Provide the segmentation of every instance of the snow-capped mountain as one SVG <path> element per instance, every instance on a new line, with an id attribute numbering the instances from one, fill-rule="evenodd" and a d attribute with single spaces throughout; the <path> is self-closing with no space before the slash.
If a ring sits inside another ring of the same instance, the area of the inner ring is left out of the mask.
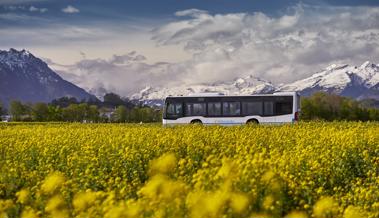
<path id="1" fill-rule="evenodd" d="M 287 84 L 277 88 L 278 91 L 298 91 L 303 95 L 309 95 L 317 91 L 323 91 L 351 97 L 358 99 L 371 98 L 379 99 L 379 65 L 368 62 L 366 62 L 359 67 L 348 65 L 339 65 L 333 64 L 322 71 L 318 73 L 314 74 L 310 77 Z"/>
<path id="2" fill-rule="evenodd" d="M 366 62 L 359 67 L 348 65 L 340 65 L 334 64 L 317 73 L 307 78 L 296 81 L 292 83 L 276 86 L 271 83 L 261 79 L 251 76 L 243 78 L 238 78 L 230 82 L 225 82 L 214 84 L 206 84 L 184 85 L 169 88 L 153 87 L 147 87 L 139 92 L 131 96 L 132 99 L 139 100 L 148 105 L 161 105 L 165 97 L 169 96 L 188 95 L 192 93 L 211 92 L 219 92 L 228 95 L 244 95 L 270 93 L 277 91 L 297 91 L 304 96 L 310 95 L 318 91 L 322 91 L 352 97 L 358 99 L 370 98 L 379 99 L 379 65 L 368 62 Z"/>
<path id="3" fill-rule="evenodd" d="M 78 99 L 94 99 L 95 97 L 84 90 L 71 83 L 64 80 L 57 74 L 49 68 L 47 64 L 27 51 L 24 50 L 20 51 L 13 49 L 8 50 L 10 51 L 0 51 L 0 101 L 6 106 L 13 100 L 19 100 L 25 102 L 48 102 L 56 98 L 67 96 L 75 97 Z"/>
<path id="4" fill-rule="evenodd" d="M 188 95 L 192 93 L 211 92 L 215 92 L 222 93 L 226 95 L 244 95 L 270 93 L 277 91 L 298 91 L 302 95 L 310 95 L 317 91 L 324 91 L 358 99 L 370 98 L 379 99 L 379 65 L 370 62 L 366 62 L 358 67 L 350 65 L 332 65 L 317 73 L 307 78 L 296 81 L 292 83 L 276 86 L 265 80 L 251 76 L 241 78 L 237 78 L 231 81 L 203 84 L 182 85 L 170 87 L 153 87 L 149 86 L 138 92 L 132 95 L 126 96 L 135 101 L 139 101 L 145 104 L 152 105 L 161 106 L 165 97 L 169 96 Z M 0 51 L 0 102 L 7 106 L 11 100 L 20 100 L 24 102 L 48 102 L 56 98 L 67 96 L 72 96 L 78 99 L 95 99 L 96 97 L 62 78 L 47 66 L 47 64 L 27 51 L 18 51 L 13 48 L 8 51 Z M 99 94 L 107 91 L 105 89 L 97 87 L 97 91 L 91 90 L 93 92 Z"/>
<path id="5" fill-rule="evenodd" d="M 185 85 L 177 86 L 169 88 L 153 87 L 148 86 L 139 92 L 131 96 L 131 99 L 137 99 L 149 105 L 155 105 L 160 106 L 164 98 L 168 96 L 176 96 L 181 95 L 185 96 L 194 93 L 213 92 L 222 93 L 226 95 L 248 95 L 262 93 L 268 93 L 272 92 L 276 89 L 273 84 L 269 82 L 252 76 L 242 78 L 238 78 L 232 81 L 228 82 L 224 82 L 212 84 L 205 84 Z"/>

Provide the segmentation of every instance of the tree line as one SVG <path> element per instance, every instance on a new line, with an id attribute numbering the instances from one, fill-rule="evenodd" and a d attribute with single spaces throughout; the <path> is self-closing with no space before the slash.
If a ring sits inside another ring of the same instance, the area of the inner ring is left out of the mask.
<path id="1" fill-rule="evenodd" d="M 83 101 L 80 102 L 76 99 L 72 97 L 64 97 L 56 99 L 49 103 L 24 103 L 20 101 L 11 101 L 9 106 L 8 113 L 11 117 L 12 121 L 22 121 L 26 122 L 30 121 L 43 122 L 51 121 L 62 122 L 128 122 L 132 123 L 141 122 L 161 122 L 161 111 L 159 108 L 155 108 L 142 105 L 138 102 L 134 102 L 127 99 L 123 99 L 119 96 L 113 93 L 109 93 L 104 96 L 104 101 L 95 100 Z M 4 112 L 0 106 L 0 111 Z"/>
<path id="2" fill-rule="evenodd" d="M 337 95 L 333 94 L 329 94 L 324 92 L 318 92 L 309 97 L 301 97 L 301 107 L 300 120 L 320 120 L 331 121 L 335 120 L 358 121 L 379 121 L 379 101 L 372 99 L 367 99 L 359 101 L 350 98 Z"/>

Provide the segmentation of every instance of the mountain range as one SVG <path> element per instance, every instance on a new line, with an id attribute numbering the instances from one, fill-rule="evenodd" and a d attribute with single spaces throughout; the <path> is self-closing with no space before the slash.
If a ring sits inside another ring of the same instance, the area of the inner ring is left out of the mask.
<path id="1" fill-rule="evenodd" d="M 97 99 L 94 95 L 90 94 L 83 89 L 63 79 L 56 73 L 43 61 L 27 51 L 23 50 L 19 51 L 11 48 L 9 51 L 0 51 L 0 102 L 7 107 L 12 100 L 18 100 L 24 102 L 49 102 L 54 99 L 66 96 L 74 97 L 80 100 L 83 99 Z"/>
<path id="2" fill-rule="evenodd" d="M 138 99 L 149 105 L 153 104 L 160 105 L 166 96 L 184 95 L 183 96 L 193 93 L 204 92 L 219 92 L 228 95 L 240 95 L 261 94 L 282 91 L 297 91 L 303 96 L 308 96 L 315 92 L 320 91 L 351 97 L 359 100 L 362 99 L 370 98 L 379 100 L 379 66 L 370 62 L 364 62 L 361 66 L 341 65 L 333 64 L 307 78 L 299 80 L 289 84 L 275 85 L 268 81 L 252 76 L 237 78 L 232 81 L 213 84 L 206 84 L 184 85 L 167 88 L 149 86 L 137 93 L 131 96 L 134 99 Z"/>
<path id="3" fill-rule="evenodd" d="M 218 92 L 227 95 L 244 95 L 270 93 L 280 91 L 298 91 L 301 95 L 306 96 L 318 91 L 323 91 L 357 99 L 363 99 L 370 98 L 379 100 L 379 65 L 370 62 L 366 62 L 359 66 L 355 66 L 344 64 L 333 64 L 307 78 L 299 80 L 289 84 L 275 85 L 270 82 L 252 75 L 235 79 L 231 81 L 215 83 L 183 85 L 170 87 L 156 87 L 148 86 L 136 93 L 129 96 L 125 96 L 135 101 L 139 101 L 149 105 L 161 106 L 165 97 L 179 95 L 188 95 L 192 93 L 207 92 Z M 19 51 L 11 48 L 9 51 L 0 51 L 0 101 L 7 106 L 11 100 L 19 100 L 25 102 L 50 102 L 51 100 L 65 96 L 75 97 L 79 100 L 88 99 L 96 99 L 95 95 L 89 93 L 83 89 L 63 79 L 48 66 L 45 62 L 24 50 Z"/>

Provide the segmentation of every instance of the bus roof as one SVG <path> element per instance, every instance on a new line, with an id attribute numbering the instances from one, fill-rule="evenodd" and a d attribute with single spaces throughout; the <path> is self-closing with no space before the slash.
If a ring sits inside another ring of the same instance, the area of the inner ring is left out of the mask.
<path id="1" fill-rule="evenodd" d="M 209 92 L 211 93 L 191 93 L 190 95 L 186 96 L 168 96 L 165 98 L 184 98 L 189 97 L 187 98 L 200 97 L 241 97 L 260 96 L 274 96 L 272 95 L 279 96 L 293 96 L 297 94 L 297 92 L 278 92 L 267 94 L 262 94 L 244 95 L 225 95 L 221 93 L 215 93 Z"/>

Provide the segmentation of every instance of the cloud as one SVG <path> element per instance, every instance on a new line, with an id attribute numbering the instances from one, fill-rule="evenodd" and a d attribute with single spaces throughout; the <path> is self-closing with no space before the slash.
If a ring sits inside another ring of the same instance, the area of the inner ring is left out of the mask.
<path id="1" fill-rule="evenodd" d="M 96 43 L 110 37 L 108 33 L 100 29 L 89 27 L 75 26 L 59 24 L 54 23 L 53 27 L 47 26 L 24 27 L 20 28 L 16 26 L 17 27 L 0 28 L 0 34 L 6 41 L 2 42 L 2 46 L 21 46 L 25 44 L 26 45 L 42 46 L 43 45 L 54 46 L 59 42 L 66 45 L 72 43 L 83 44 L 81 43 L 90 42 Z M 37 23 L 44 23 L 49 21 L 48 19 L 32 16 L 25 15 L 19 14 L 10 13 L 6 14 L 0 14 L 0 20 L 22 21 L 23 22 L 29 21 L 31 20 Z M 28 36 L 26 40 L 24 37 Z M 114 32 L 110 33 L 114 35 Z"/>
<path id="2" fill-rule="evenodd" d="M 40 8 L 33 6 L 33 5 L 29 7 L 23 6 L 16 5 L 18 6 L 12 5 L 7 5 L 9 6 L 4 6 L 2 7 L 4 10 L 13 12 L 18 11 L 22 11 L 37 12 L 44 13 L 48 11 L 48 9 L 46 8 Z"/>
<path id="3" fill-rule="evenodd" d="M 13 13 L 0 13 L 0 21 L 3 20 L 13 22 L 31 22 L 29 21 L 38 22 L 45 21 L 45 19 L 39 17 L 26 15 L 27 14 L 21 14 L 15 13 L 11 12 Z M 5 28 L 0 28 L 0 36 L 1 34 L 2 38 L 6 38 L 7 35 L 13 35 L 9 38 L 18 38 L 17 36 L 15 37 L 13 33 L 9 33 L 9 32 L 10 31 Z"/>
<path id="4" fill-rule="evenodd" d="M 134 51 L 131 52 L 127 54 L 121 55 L 113 55 L 110 61 L 110 63 L 115 64 L 128 64 L 132 62 L 139 62 L 147 60 L 147 58 L 145 56 L 138 54 Z"/>
<path id="5" fill-rule="evenodd" d="M 88 90 L 108 90 L 127 96 L 139 91 L 146 86 L 154 86 L 167 87 L 183 84 L 214 83 L 220 81 L 227 81 L 239 77 L 251 75 L 277 83 L 285 83 L 306 77 L 333 63 L 360 64 L 366 60 L 379 61 L 379 7 L 313 7 L 305 5 L 298 5 L 280 16 L 273 17 L 263 13 L 244 13 L 210 14 L 209 12 L 193 9 L 177 12 L 178 19 L 160 26 L 151 32 L 153 40 L 160 46 L 165 47 L 175 45 L 180 47 L 192 55 L 186 61 L 173 61 L 169 63 L 152 63 L 148 64 L 145 56 L 136 52 L 131 52 L 124 54 L 116 54 L 107 59 L 84 59 L 60 71 L 66 78 Z M 86 35 L 84 30 L 80 30 L 81 35 Z"/>
<path id="6" fill-rule="evenodd" d="M 185 16 L 198 17 L 202 15 L 204 15 L 208 14 L 208 12 L 204 10 L 194 9 L 186 9 L 188 10 L 179 11 L 175 13 L 176 16 L 181 17 Z"/>
<path id="7" fill-rule="evenodd" d="M 119 55 L 114 55 L 108 59 L 84 59 L 72 65 L 60 65 L 48 60 L 50 66 L 54 69 L 64 78 L 94 93 L 103 92 L 105 90 L 109 92 L 115 92 L 125 96 L 127 96 L 147 86 L 158 85 L 156 84 L 163 85 L 163 83 L 156 81 L 162 81 L 161 78 L 168 71 L 169 63 L 160 63 L 148 64 L 142 61 L 146 60 L 146 58 L 136 52 L 128 52 L 130 53 Z"/>
<path id="8" fill-rule="evenodd" d="M 88 90 L 108 90 L 127 96 L 139 91 L 146 86 L 170 87 L 180 84 L 212 83 L 231 80 L 237 77 L 252 75 L 278 84 L 290 82 L 306 77 L 333 63 L 360 64 L 367 60 L 379 63 L 379 7 L 316 7 L 304 5 L 299 5 L 280 15 L 272 16 L 262 13 L 236 13 L 214 14 L 205 11 L 193 9 L 176 12 L 177 18 L 160 25 L 152 31 L 137 36 L 142 41 L 130 41 L 131 34 L 140 31 L 134 29 L 101 24 L 81 26 L 77 25 L 55 25 L 51 27 L 18 28 L 0 29 L 0 34 L 5 40 L 2 46 L 23 45 L 26 34 L 28 45 L 39 46 L 59 46 L 77 53 L 76 63 L 67 66 L 48 63 L 65 78 Z M 168 57 L 169 63 L 151 61 L 150 47 L 141 53 L 142 47 L 149 43 L 143 40 L 151 37 L 161 50 L 154 50 L 160 57 Z M 177 60 L 175 50 L 184 50 L 188 55 L 186 60 Z M 78 49 L 86 52 L 84 56 L 79 54 Z M 75 55 L 64 55 L 67 60 Z M 58 60 L 53 54 L 50 58 Z M 137 45 L 131 48 L 125 45 Z M 124 52 L 135 50 L 139 52 Z M 9 15 L 8 19 L 15 18 Z"/>
<path id="9" fill-rule="evenodd" d="M 34 6 L 30 6 L 29 11 L 32 12 L 37 12 L 44 13 L 48 11 L 48 9 L 46 8 L 38 8 Z"/>
<path id="10" fill-rule="evenodd" d="M 25 6 L 18 6 L 10 5 L 8 6 L 3 6 L 3 9 L 11 11 L 20 10 L 25 10 L 26 9 Z"/>
<path id="11" fill-rule="evenodd" d="M 359 64 L 366 60 L 379 61 L 379 7 L 314 7 L 300 4 L 293 8 L 290 8 L 286 14 L 275 17 L 262 13 L 244 13 L 212 14 L 202 11 L 192 10 L 180 11 L 175 14 L 183 19 L 168 23 L 154 30 L 152 38 L 159 46 L 174 45 L 179 45 L 192 54 L 192 59 L 176 64 L 177 74 L 176 79 L 188 84 L 199 82 L 215 82 L 221 80 L 227 80 L 250 74 L 278 83 L 290 82 L 310 75 L 332 63 L 342 63 Z M 182 16 L 189 16 L 184 20 Z"/>
<path id="12" fill-rule="evenodd" d="M 24 4 L 34 2 L 39 2 L 48 1 L 46 0 L 0 0 L 0 5 L 11 5 Z"/>
<path id="13" fill-rule="evenodd" d="M 80 10 L 70 5 L 68 5 L 68 6 L 62 9 L 62 12 L 67 13 L 71 13 L 69 14 L 74 13 L 79 13 L 80 11 Z"/>

